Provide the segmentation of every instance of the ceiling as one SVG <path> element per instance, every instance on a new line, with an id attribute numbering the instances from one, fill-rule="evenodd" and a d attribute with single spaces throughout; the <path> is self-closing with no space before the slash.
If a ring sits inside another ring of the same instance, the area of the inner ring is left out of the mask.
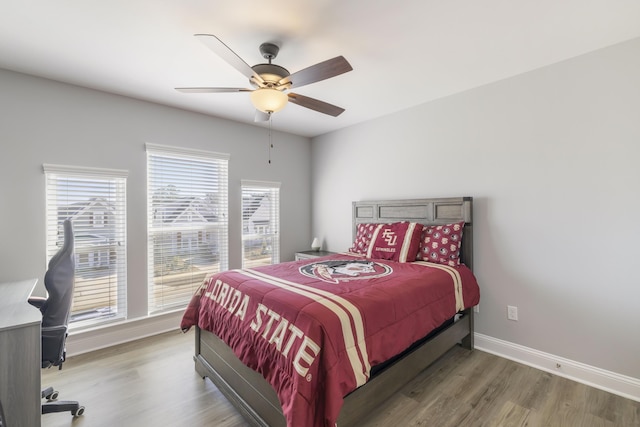
<path id="1" fill-rule="evenodd" d="M 353 66 L 352 72 L 296 89 L 297 93 L 346 108 L 337 119 L 290 103 L 273 117 L 272 128 L 309 138 L 505 78 L 640 36 L 640 0 L 396 0 L 392 2 L 361 0 L 242 0 L 224 1 L 202 0 L 13 0 L 3 2 L 0 18 L 0 68 L 6 69 L 261 126 L 266 123 L 254 123 L 254 111 L 248 93 L 186 94 L 175 91 L 174 87 L 199 86 L 250 87 L 246 78 L 207 48 L 193 34 L 202 33 L 215 34 L 250 65 L 265 62 L 257 47 L 268 40 L 281 46 L 275 62 L 293 72 L 342 54 Z"/>

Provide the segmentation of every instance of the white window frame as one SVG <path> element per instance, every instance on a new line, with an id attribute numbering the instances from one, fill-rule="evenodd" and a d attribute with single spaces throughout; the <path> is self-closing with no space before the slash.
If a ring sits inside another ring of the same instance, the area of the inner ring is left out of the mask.
<path id="1" fill-rule="evenodd" d="M 242 268 L 250 268 L 262 265 L 276 264 L 280 262 L 280 182 L 245 180 L 241 180 L 241 195 L 242 245 Z M 264 193 L 272 199 L 267 212 L 261 212 L 269 215 L 268 224 L 254 225 L 252 230 L 249 218 L 245 218 L 245 212 L 248 207 L 244 205 L 250 192 L 259 193 Z M 249 245 L 254 246 L 257 239 L 261 239 L 261 254 L 268 255 L 268 257 L 262 257 L 253 250 L 248 250 Z"/>
<path id="2" fill-rule="evenodd" d="M 73 302 L 69 323 L 70 329 L 80 329 L 126 319 L 127 315 L 127 280 L 126 187 L 128 172 L 123 170 L 47 164 L 43 164 L 43 171 L 45 175 L 47 232 L 46 241 L 47 262 L 58 250 L 63 238 L 62 223 L 65 219 L 71 219 L 74 231 L 75 277 Z M 93 215 L 98 211 L 102 220 L 99 227 L 95 227 Z M 111 220 L 105 224 L 106 215 L 111 215 Z"/>
<path id="3" fill-rule="evenodd" d="M 183 309 L 206 275 L 228 269 L 228 170 L 229 154 L 146 143 L 147 166 L 148 302 L 148 313 L 153 314 Z M 158 203 L 158 194 L 168 199 Z"/>

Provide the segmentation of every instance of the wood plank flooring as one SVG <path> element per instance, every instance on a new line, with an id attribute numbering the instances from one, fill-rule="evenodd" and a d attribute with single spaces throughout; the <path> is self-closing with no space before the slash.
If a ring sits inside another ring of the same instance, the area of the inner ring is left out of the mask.
<path id="1" fill-rule="evenodd" d="M 461 348 L 454 348 L 363 421 L 361 427 L 464 426 L 494 427 L 531 426 L 605 427 L 618 426 L 629 427 L 640 426 L 640 403 L 549 374 L 478 350 L 469 352 Z M 68 413 L 42 415 L 42 427 L 186 426 L 246 427 L 244 420 L 211 382 L 202 380 L 195 372 L 192 358 L 194 346 L 194 332 L 186 334 L 176 331 L 102 350 L 69 358 L 60 372 L 56 369 L 43 370 L 42 379 L 43 386 L 52 385 L 60 392 L 59 400 L 79 400 L 86 408 L 85 414 L 75 419 Z"/>

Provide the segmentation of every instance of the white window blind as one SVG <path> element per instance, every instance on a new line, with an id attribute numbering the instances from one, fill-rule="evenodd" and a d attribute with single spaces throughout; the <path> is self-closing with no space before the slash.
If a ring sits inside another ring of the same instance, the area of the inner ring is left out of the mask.
<path id="1" fill-rule="evenodd" d="M 251 268 L 259 266 L 280 263 L 280 241 L 279 237 L 280 225 L 279 198 L 280 183 L 242 180 L 241 184 L 242 188 L 242 264 L 243 268 Z"/>
<path id="2" fill-rule="evenodd" d="M 148 270 L 148 304 L 149 314 L 185 307 L 207 274 L 228 269 L 228 155 L 198 150 L 192 150 L 146 143 L 147 160 Z"/>
<path id="3" fill-rule="evenodd" d="M 73 301 L 70 317 L 70 323 L 73 327 L 88 326 L 126 317 L 127 256 L 126 251 L 126 187 L 127 171 L 44 164 L 43 168 L 46 180 L 47 262 L 60 248 L 64 239 L 63 225 L 64 219 L 70 219 L 74 229 L 75 271 L 75 283 Z"/>

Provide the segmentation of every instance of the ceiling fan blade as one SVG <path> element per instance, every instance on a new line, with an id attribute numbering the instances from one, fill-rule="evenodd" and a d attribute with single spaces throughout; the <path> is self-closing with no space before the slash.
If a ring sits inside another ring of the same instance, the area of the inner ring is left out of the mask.
<path id="1" fill-rule="evenodd" d="M 186 87 L 184 88 L 175 88 L 177 91 L 185 93 L 220 93 L 241 92 L 250 92 L 252 89 L 240 88 L 231 88 L 209 87 Z"/>
<path id="2" fill-rule="evenodd" d="M 311 66 L 296 72 L 278 82 L 280 84 L 284 84 L 288 82 L 292 82 L 292 87 L 298 88 L 302 86 L 324 80 L 347 72 L 353 69 L 347 60 L 342 56 L 336 57 Z"/>
<path id="3" fill-rule="evenodd" d="M 195 34 L 195 36 L 211 50 L 248 78 L 253 79 L 260 84 L 264 84 L 264 81 L 249 65 L 224 43 L 214 35 L 208 34 Z"/>
<path id="4" fill-rule="evenodd" d="M 268 122 L 270 117 L 270 114 L 266 113 L 256 109 L 255 112 L 254 122 Z"/>
<path id="5" fill-rule="evenodd" d="M 314 110 L 331 116 L 336 117 L 346 110 L 345 109 L 316 99 L 293 93 L 289 93 L 288 96 L 289 101 L 300 106 Z"/>

